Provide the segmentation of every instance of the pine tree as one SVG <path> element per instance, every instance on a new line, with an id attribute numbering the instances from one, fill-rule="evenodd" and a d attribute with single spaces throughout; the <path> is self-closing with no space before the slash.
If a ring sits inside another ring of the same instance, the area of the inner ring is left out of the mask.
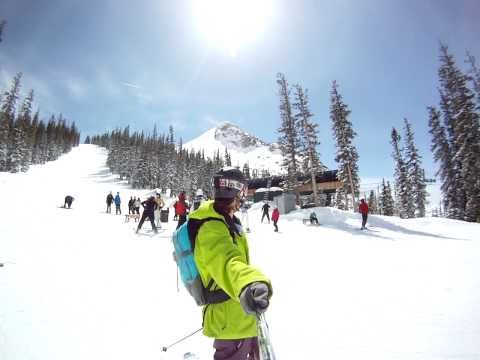
<path id="1" fill-rule="evenodd" d="M 454 203 L 454 191 L 450 190 L 453 184 L 450 180 L 454 178 L 453 174 L 452 159 L 452 155 L 450 149 L 450 145 L 448 141 L 445 128 L 442 125 L 440 121 L 441 114 L 435 107 L 428 107 L 429 117 L 429 126 L 430 128 L 429 133 L 432 135 L 431 148 L 435 161 L 439 163 L 437 174 L 442 182 L 441 186 L 441 190 L 443 194 L 443 207 L 447 209 L 451 208 L 451 204 Z"/>
<path id="2" fill-rule="evenodd" d="M 283 74 L 279 73 L 277 76 L 278 93 L 280 100 L 280 105 L 281 127 L 278 129 L 279 137 L 278 141 L 283 158 L 282 166 L 287 171 L 286 179 L 284 187 L 285 191 L 293 192 L 297 185 L 297 180 L 299 173 L 299 139 L 295 117 L 293 116 L 292 107 L 290 99 L 290 91 L 288 83 Z"/>
<path id="3" fill-rule="evenodd" d="M 421 163 L 421 156 L 419 155 L 417 147 L 415 146 L 413 129 L 407 119 L 404 119 L 405 129 L 405 157 L 407 172 L 407 177 L 411 185 L 412 195 L 414 202 L 415 212 L 418 217 L 425 217 L 426 199 L 427 198 L 426 185 L 424 175 L 424 170 Z"/>
<path id="4" fill-rule="evenodd" d="M 320 162 L 317 147 L 320 143 L 317 134 L 317 124 L 313 123 L 311 119 L 313 115 L 310 111 L 308 93 L 306 89 L 304 92 L 300 85 L 295 85 L 295 102 L 293 106 L 296 110 L 294 117 L 297 124 L 299 124 L 300 146 L 301 144 L 300 156 L 303 160 L 303 172 L 311 175 L 312 186 L 315 206 L 319 206 L 319 202 L 316 179 L 316 175 L 320 169 L 324 168 Z"/>
<path id="5" fill-rule="evenodd" d="M 357 150 L 353 143 L 354 138 L 356 134 L 349 119 L 348 118 L 351 112 L 343 101 L 342 97 L 338 91 L 338 86 L 335 80 L 332 85 L 330 111 L 330 117 L 332 121 L 332 127 L 333 133 L 336 143 L 336 155 L 335 160 L 338 164 L 338 171 L 337 176 L 345 193 L 351 193 L 353 209 L 357 208 L 355 199 L 359 194 L 359 187 L 358 162 L 359 158 Z"/>
<path id="6" fill-rule="evenodd" d="M 15 120 L 15 111 L 20 89 L 20 81 L 23 74 L 19 73 L 12 79 L 12 84 L 10 90 L 4 93 L 0 110 L 0 171 L 10 171 L 10 158 L 13 146 L 13 141 L 12 137 Z"/>
<path id="7" fill-rule="evenodd" d="M 387 182 L 386 186 L 384 180 L 382 180 L 383 186 L 382 194 L 382 198 L 383 214 L 387 216 L 393 216 L 394 214 L 395 209 L 390 182 L 387 181 Z"/>
<path id="8" fill-rule="evenodd" d="M 391 143 L 393 147 L 393 151 L 392 155 L 395 163 L 395 190 L 397 198 L 399 212 L 400 218 L 413 218 L 415 215 L 415 208 L 412 195 L 412 187 L 408 177 L 407 166 L 402 153 L 399 143 L 401 138 L 396 129 L 392 127 L 391 138 Z"/>
<path id="9" fill-rule="evenodd" d="M 447 189 L 452 193 L 444 194 L 448 199 L 448 206 L 447 213 L 450 218 L 472 221 L 480 221 L 480 160 L 478 155 L 480 151 L 480 132 L 479 115 L 475 110 L 474 94 L 468 86 L 469 76 L 464 74 L 456 65 L 454 58 L 448 51 L 447 46 L 441 44 L 440 53 L 440 67 L 438 72 L 440 84 L 439 92 L 441 100 L 440 104 L 448 142 L 452 156 L 452 170 L 449 174 Z"/>

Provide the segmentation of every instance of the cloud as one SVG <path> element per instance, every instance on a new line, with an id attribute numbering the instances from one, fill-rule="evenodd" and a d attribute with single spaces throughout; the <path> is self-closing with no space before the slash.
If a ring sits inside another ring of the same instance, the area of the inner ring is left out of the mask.
<path id="1" fill-rule="evenodd" d="M 137 89 L 142 89 L 142 87 L 138 85 L 133 84 L 126 82 L 122 82 L 121 84 L 125 86 Z"/>

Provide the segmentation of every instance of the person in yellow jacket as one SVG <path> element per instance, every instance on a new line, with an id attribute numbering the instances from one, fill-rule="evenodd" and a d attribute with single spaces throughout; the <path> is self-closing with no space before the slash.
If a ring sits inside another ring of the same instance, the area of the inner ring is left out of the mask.
<path id="1" fill-rule="evenodd" d="M 195 240 L 194 256 L 204 287 L 208 290 L 216 293 L 225 292 L 225 298 L 213 301 L 203 307 L 203 334 L 215 339 L 213 345 L 215 349 L 214 360 L 249 360 L 260 359 L 257 335 L 257 315 L 267 310 L 272 292 L 272 287 L 269 279 L 258 269 L 250 265 L 248 242 L 244 231 L 239 220 L 234 214 L 238 210 L 247 191 L 246 180 L 240 170 L 232 168 L 223 168 L 213 178 L 214 192 L 214 201 L 206 201 L 196 210 L 189 215 L 189 220 L 196 219 L 216 218 L 222 221 L 205 221 L 198 230 Z"/>

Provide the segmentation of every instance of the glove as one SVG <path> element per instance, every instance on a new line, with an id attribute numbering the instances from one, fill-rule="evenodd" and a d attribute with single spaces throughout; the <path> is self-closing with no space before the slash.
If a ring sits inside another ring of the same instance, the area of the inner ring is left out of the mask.
<path id="1" fill-rule="evenodd" d="M 253 315 L 260 314 L 266 310 L 269 305 L 270 290 L 266 283 L 260 282 L 253 282 L 245 287 L 242 291 L 240 295 L 240 302 L 243 309 L 245 313 Z"/>

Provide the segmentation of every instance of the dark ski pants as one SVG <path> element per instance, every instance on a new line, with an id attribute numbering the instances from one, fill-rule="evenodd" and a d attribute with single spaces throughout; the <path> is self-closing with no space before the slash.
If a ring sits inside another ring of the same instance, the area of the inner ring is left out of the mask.
<path id="1" fill-rule="evenodd" d="M 241 339 L 235 340 L 225 340 L 215 339 L 213 346 L 215 349 L 214 360 L 260 360 L 258 341 L 257 337 L 252 337 L 250 338 Z"/>
<path id="2" fill-rule="evenodd" d="M 137 231 L 140 230 L 146 218 L 148 217 L 150 221 L 152 228 L 154 232 L 157 232 L 157 229 L 155 225 L 154 218 L 154 214 L 152 213 L 146 213 L 144 212 L 141 217 L 140 221 L 137 228 Z"/>
<path id="3" fill-rule="evenodd" d="M 107 206 L 106 213 L 111 213 L 111 203 L 107 203 Z"/>
<path id="4" fill-rule="evenodd" d="M 366 213 L 362 213 L 362 228 L 365 228 L 367 222 L 368 214 Z"/>
<path id="5" fill-rule="evenodd" d="M 72 208 L 71 207 L 72 202 L 70 201 L 68 201 L 64 203 L 64 208 L 67 208 L 68 205 L 68 208 Z"/>
<path id="6" fill-rule="evenodd" d="M 121 210 L 120 205 L 116 205 L 116 214 L 121 214 Z"/>
<path id="7" fill-rule="evenodd" d="M 273 224 L 275 228 L 275 230 L 273 231 L 278 232 L 278 228 L 277 224 L 278 220 L 273 220 Z"/>
<path id="8" fill-rule="evenodd" d="M 261 221 L 263 224 L 263 220 L 265 216 L 267 217 L 268 221 L 269 224 L 270 222 L 270 217 L 268 212 L 263 212 L 262 216 Z"/>
<path id="9" fill-rule="evenodd" d="M 318 225 L 319 225 L 318 219 L 314 218 L 311 218 L 310 221 L 311 225 L 315 224 Z"/>
<path id="10" fill-rule="evenodd" d="M 177 227 L 176 226 L 177 230 L 182 224 L 186 222 L 186 215 L 178 215 L 178 220 Z"/>

